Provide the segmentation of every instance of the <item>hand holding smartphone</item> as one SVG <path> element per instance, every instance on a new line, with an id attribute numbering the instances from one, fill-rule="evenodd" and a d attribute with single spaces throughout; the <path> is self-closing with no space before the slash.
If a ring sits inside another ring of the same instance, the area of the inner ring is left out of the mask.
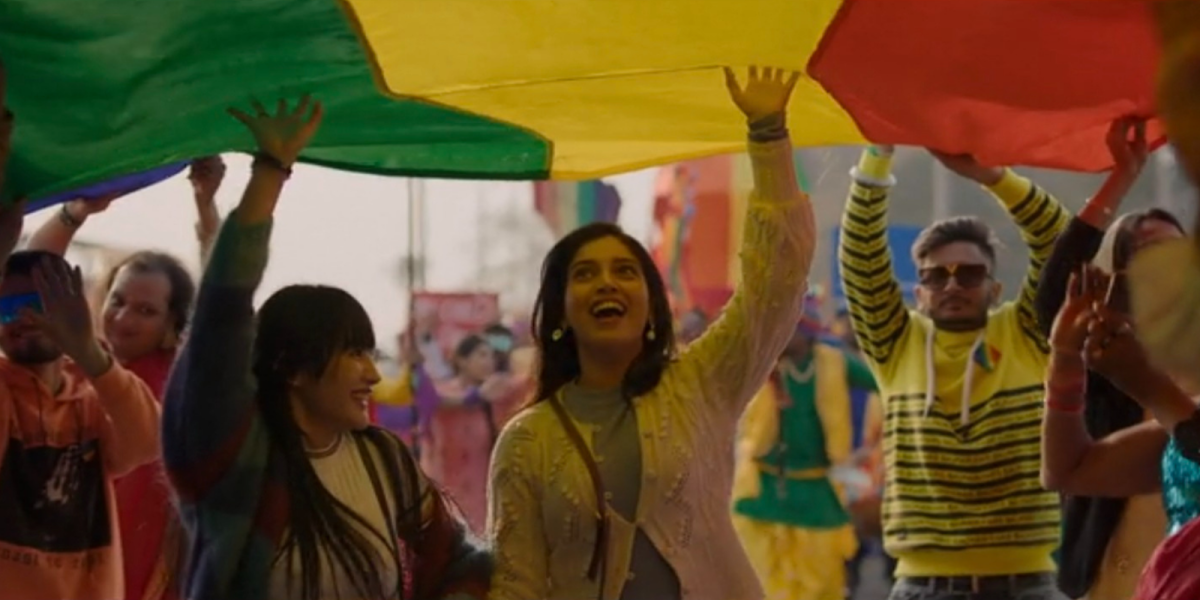
<path id="1" fill-rule="evenodd" d="M 6 295 L 8 296 L 0 296 L 0 324 L 8 324 L 17 321 L 20 317 L 24 309 L 28 309 L 38 313 L 43 313 L 44 309 L 40 295 L 36 292 L 29 292 L 29 293 Z"/>

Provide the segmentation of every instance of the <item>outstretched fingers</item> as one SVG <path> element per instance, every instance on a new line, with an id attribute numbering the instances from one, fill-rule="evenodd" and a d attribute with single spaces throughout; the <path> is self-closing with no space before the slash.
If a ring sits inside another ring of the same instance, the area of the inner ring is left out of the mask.
<path id="1" fill-rule="evenodd" d="M 785 84 L 789 94 L 793 91 L 798 84 L 802 75 L 800 71 L 792 71 L 790 76 Z"/>
<path id="2" fill-rule="evenodd" d="M 304 124 L 304 130 L 306 135 L 310 137 L 315 133 L 323 118 L 324 112 L 323 105 L 319 102 L 314 102 L 312 106 L 311 112 Z"/>
<path id="3" fill-rule="evenodd" d="M 236 119 L 249 128 L 255 119 L 245 112 L 235 107 L 230 107 L 225 110 L 228 114 Z"/>
<path id="4" fill-rule="evenodd" d="M 723 69 L 726 86 L 730 93 L 733 94 L 740 92 L 741 88 L 737 78 L 737 76 L 733 69 L 729 67 L 724 67 Z"/>

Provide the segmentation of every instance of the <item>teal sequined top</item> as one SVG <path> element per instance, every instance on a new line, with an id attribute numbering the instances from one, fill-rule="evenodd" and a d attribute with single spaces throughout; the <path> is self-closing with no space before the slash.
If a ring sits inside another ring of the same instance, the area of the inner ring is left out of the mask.
<path id="1" fill-rule="evenodd" d="M 1180 451 L 1173 437 L 1168 444 L 1161 463 L 1164 508 L 1168 518 L 1169 534 L 1173 534 L 1190 521 L 1200 515 L 1200 465 L 1186 458 Z"/>

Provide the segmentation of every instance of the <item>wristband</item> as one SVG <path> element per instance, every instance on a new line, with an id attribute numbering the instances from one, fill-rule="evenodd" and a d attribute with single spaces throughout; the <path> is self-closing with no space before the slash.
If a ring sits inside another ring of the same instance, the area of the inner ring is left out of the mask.
<path id="1" fill-rule="evenodd" d="M 759 119 L 749 123 L 749 138 L 752 142 L 761 143 L 765 143 L 785 139 L 788 137 L 788 130 L 786 126 L 786 117 L 784 113 L 776 113 Z"/>
<path id="2" fill-rule="evenodd" d="M 69 228 L 76 229 L 83 225 L 83 221 L 70 214 L 66 203 L 60 204 L 60 210 L 58 216 L 60 221 Z"/>
<path id="3" fill-rule="evenodd" d="M 894 151 L 881 151 L 880 147 L 875 145 L 871 145 L 866 148 L 867 153 L 874 157 L 878 158 L 891 159 L 894 155 Z"/>
<path id="4" fill-rule="evenodd" d="M 290 166 L 286 165 L 283 161 L 268 153 L 264 152 L 259 152 L 254 155 L 253 167 L 267 167 L 282 173 L 286 178 L 291 176 L 292 170 Z"/>
<path id="5" fill-rule="evenodd" d="M 856 166 L 850 170 L 850 175 L 853 181 L 862 186 L 870 188 L 890 188 L 896 186 L 897 180 L 894 174 L 889 173 L 886 178 L 880 179 L 872 177 L 861 172 L 859 168 Z"/>
<path id="6" fill-rule="evenodd" d="M 1069 414 L 1081 414 L 1084 410 L 1087 378 L 1085 373 L 1077 376 L 1067 376 L 1048 377 L 1045 386 L 1045 405 L 1048 409 Z"/>
<path id="7" fill-rule="evenodd" d="M 1086 377 L 1073 377 L 1065 379 L 1050 377 L 1045 384 L 1045 388 L 1047 395 L 1053 394 L 1058 395 L 1075 394 L 1082 395 L 1086 393 Z"/>
<path id="8" fill-rule="evenodd" d="M 1086 404 L 1083 402 L 1066 402 L 1059 400 L 1053 395 L 1047 395 L 1045 403 L 1046 408 L 1055 412 L 1076 415 L 1080 415 L 1084 412 Z"/>

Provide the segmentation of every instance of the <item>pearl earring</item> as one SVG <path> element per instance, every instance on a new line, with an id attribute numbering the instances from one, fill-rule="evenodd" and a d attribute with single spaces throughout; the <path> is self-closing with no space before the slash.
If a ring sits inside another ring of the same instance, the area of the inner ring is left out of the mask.
<path id="1" fill-rule="evenodd" d="M 656 334 L 654 329 L 651 325 L 646 334 L 647 341 L 653 342 L 656 338 Z"/>
<path id="2" fill-rule="evenodd" d="M 564 332 L 562 328 L 557 328 L 552 332 L 551 339 L 556 342 L 561 340 L 564 335 Z"/>

